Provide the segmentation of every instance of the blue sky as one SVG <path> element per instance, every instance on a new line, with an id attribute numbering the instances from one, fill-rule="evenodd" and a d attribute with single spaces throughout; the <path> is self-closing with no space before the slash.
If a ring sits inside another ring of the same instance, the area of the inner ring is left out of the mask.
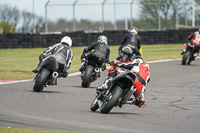
<path id="1" fill-rule="evenodd" d="M 75 18 L 79 20 L 82 19 L 88 19 L 96 21 L 97 20 L 102 20 L 102 6 L 100 5 L 80 5 L 83 4 L 101 3 L 104 1 L 102 0 L 78 0 L 77 4 L 75 7 Z M 48 19 L 49 19 L 54 21 L 60 19 L 58 18 L 63 18 L 69 20 L 73 19 L 73 9 L 71 5 L 69 6 L 63 5 L 66 4 L 74 4 L 72 3 L 76 0 L 50 0 L 49 5 L 47 8 L 48 12 L 47 11 Z M 46 4 L 48 0 L 5 0 L 0 0 L 0 4 L 9 4 L 17 7 L 21 10 L 25 10 L 31 12 L 33 12 L 33 1 L 34 1 L 34 11 L 38 16 L 45 17 L 45 4 Z M 131 0 L 115 0 L 118 3 L 126 2 L 127 4 L 116 5 L 116 19 L 129 19 L 130 17 L 130 4 Z M 105 5 L 104 8 L 104 20 L 107 21 L 114 21 L 114 10 L 113 5 L 109 4 L 114 2 L 114 0 L 108 0 L 107 0 Z M 138 7 L 135 5 L 133 5 L 133 18 L 137 18 L 138 14 Z M 58 5 L 60 6 L 55 6 Z"/>

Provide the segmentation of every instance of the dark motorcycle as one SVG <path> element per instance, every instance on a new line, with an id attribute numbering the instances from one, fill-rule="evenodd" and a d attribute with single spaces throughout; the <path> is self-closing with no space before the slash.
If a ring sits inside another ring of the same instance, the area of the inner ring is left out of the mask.
<path id="1" fill-rule="evenodd" d="M 66 62 L 62 56 L 58 54 L 55 55 L 50 55 L 48 56 L 44 59 L 43 60 L 40 65 L 41 66 L 39 71 L 36 75 L 34 79 L 35 85 L 34 83 L 33 90 L 36 92 L 40 92 L 46 87 L 50 85 L 57 85 L 57 78 L 62 74 L 60 70 L 57 69 L 64 67 L 62 66 L 65 66 L 59 63 L 58 64 L 58 60 L 59 62 L 63 62 L 63 64 Z"/>
<path id="2" fill-rule="evenodd" d="M 132 49 L 133 47 L 135 50 L 135 47 L 129 44 L 127 44 L 127 45 L 123 47 L 121 53 L 120 51 L 120 56 L 119 61 L 124 62 L 128 62 L 126 61 L 134 55 L 134 53 Z"/>
<path id="3" fill-rule="evenodd" d="M 186 43 L 185 45 L 184 43 L 184 49 L 182 53 L 181 52 L 182 56 L 183 54 L 182 65 L 187 65 L 185 64 L 190 65 L 191 61 L 195 59 L 194 55 L 195 51 L 196 45 L 190 43 Z"/>
<path id="4" fill-rule="evenodd" d="M 90 53 L 91 54 L 85 54 L 86 61 L 84 69 L 81 72 L 81 77 L 82 81 L 81 86 L 87 88 L 90 86 L 91 82 L 93 82 L 99 78 L 102 71 L 102 66 L 105 66 L 102 59 L 101 59 L 94 55 Z"/>
<path id="5" fill-rule="evenodd" d="M 121 108 L 123 104 L 126 104 L 128 99 L 133 95 L 134 91 L 131 90 L 131 88 L 135 78 L 135 76 L 133 73 L 129 72 L 124 72 L 112 79 L 111 85 L 108 90 L 104 91 L 97 91 L 97 94 L 93 102 L 90 107 L 91 111 L 96 111 L 99 107 L 102 114 L 103 113 L 109 113 L 112 109 L 113 107 L 117 106 Z"/>

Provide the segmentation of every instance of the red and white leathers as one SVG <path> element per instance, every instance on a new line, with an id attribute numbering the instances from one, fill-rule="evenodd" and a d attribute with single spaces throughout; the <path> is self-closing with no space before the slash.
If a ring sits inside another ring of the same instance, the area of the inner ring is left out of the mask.
<path id="1" fill-rule="evenodd" d="M 195 32 L 189 35 L 188 38 L 191 42 L 198 46 L 200 46 L 200 35 L 198 30 L 197 32 Z"/>
<path id="2" fill-rule="evenodd" d="M 198 56 L 199 55 L 200 41 L 200 35 L 199 31 L 197 31 L 193 33 L 188 36 L 188 40 L 192 43 L 196 45 L 195 53 L 196 55 L 194 56 Z M 184 44 L 184 48 L 183 52 L 185 52 L 187 47 L 188 46 Z"/>
<path id="3" fill-rule="evenodd" d="M 134 72 L 135 78 L 135 79 L 132 85 L 132 89 L 134 92 L 134 94 L 133 94 L 136 99 L 136 100 L 141 101 L 141 104 L 144 104 L 145 101 L 144 94 L 148 81 L 149 83 L 150 78 L 149 65 L 141 59 L 135 59 L 132 61 L 123 63 L 119 61 L 113 60 L 115 61 L 111 61 L 111 65 L 113 66 L 117 66 L 123 68 L 129 69 L 133 74 Z M 139 104 L 138 106 L 140 106 Z"/>

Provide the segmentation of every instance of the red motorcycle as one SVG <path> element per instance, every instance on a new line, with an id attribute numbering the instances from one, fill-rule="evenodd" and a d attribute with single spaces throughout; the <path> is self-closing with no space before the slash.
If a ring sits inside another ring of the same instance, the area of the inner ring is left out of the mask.
<path id="1" fill-rule="evenodd" d="M 182 64 L 183 65 L 187 65 L 185 64 L 190 65 L 191 61 L 195 60 L 196 54 L 195 56 L 196 52 L 195 53 L 196 49 L 196 45 L 189 43 L 185 43 L 184 46 L 183 52 L 181 54 L 183 55 Z"/>

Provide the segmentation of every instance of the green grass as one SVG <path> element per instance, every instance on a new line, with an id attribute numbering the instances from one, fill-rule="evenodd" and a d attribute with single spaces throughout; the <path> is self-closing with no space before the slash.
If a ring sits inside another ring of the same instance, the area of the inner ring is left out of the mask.
<path id="1" fill-rule="evenodd" d="M 36 48 L 34 49 L 0 49 L 0 80 L 13 80 L 30 79 L 34 77 L 34 75 L 31 71 L 36 68 L 39 61 L 38 56 L 43 52 L 44 48 Z M 144 58 L 146 61 L 150 61 L 164 59 L 170 59 L 181 58 L 180 54 L 183 48 L 183 44 L 173 44 L 169 45 L 142 45 L 143 54 Z M 81 62 L 80 58 L 83 51 L 84 47 L 74 47 L 72 48 L 74 55 L 74 57 L 72 61 L 72 64 L 69 70 L 70 73 L 79 71 L 80 66 Z M 119 46 L 110 46 L 111 51 L 110 58 L 111 59 L 115 59 L 118 55 L 118 50 Z"/>
<path id="2" fill-rule="evenodd" d="M 183 48 L 183 44 L 169 44 L 165 45 L 146 45 L 142 46 L 144 59 L 147 61 L 161 60 L 166 59 L 171 59 L 182 58 L 182 55 L 180 53 L 182 52 Z"/>
<path id="3" fill-rule="evenodd" d="M 68 131 L 45 131 L 41 130 L 29 129 L 22 129 L 18 128 L 4 127 L 0 127 L 0 133 L 99 133 L 97 132 L 82 132 Z"/>

